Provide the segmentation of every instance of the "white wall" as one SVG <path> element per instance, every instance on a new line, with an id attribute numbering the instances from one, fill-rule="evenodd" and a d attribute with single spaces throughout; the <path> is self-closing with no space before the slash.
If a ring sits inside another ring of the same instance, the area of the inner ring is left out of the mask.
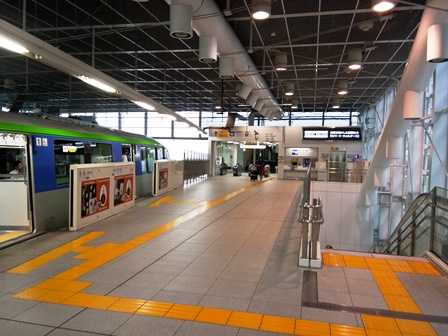
<path id="1" fill-rule="evenodd" d="M 357 250 L 366 251 L 372 246 L 372 232 L 363 228 L 358 218 L 358 213 L 356 207 L 360 193 L 361 184 L 357 183 L 323 182 L 317 181 L 312 181 L 311 188 L 311 198 L 321 198 L 323 208 L 324 224 L 321 226 L 320 237 L 321 246 L 331 245 L 335 249 Z"/>

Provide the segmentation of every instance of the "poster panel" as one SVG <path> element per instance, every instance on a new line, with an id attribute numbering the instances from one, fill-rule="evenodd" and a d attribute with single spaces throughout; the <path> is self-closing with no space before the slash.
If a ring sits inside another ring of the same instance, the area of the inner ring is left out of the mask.
<path id="1" fill-rule="evenodd" d="M 82 181 L 80 194 L 81 198 L 81 218 L 87 217 L 106 210 L 109 209 L 109 202 L 110 178 L 102 178 L 100 179 L 94 179 L 90 180 Z"/>
<path id="2" fill-rule="evenodd" d="M 129 174 L 125 175 L 115 176 L 114 181 L 114 206 L 129 202 L 134 200 L 134 175 Z"/>
<path id="3" fill-rule="evenodd" d="M 159 171 L 159 189 L 162 190 L 167 189 L 169 184 L 169 169 L 167 168 L 161 168 Z"/>

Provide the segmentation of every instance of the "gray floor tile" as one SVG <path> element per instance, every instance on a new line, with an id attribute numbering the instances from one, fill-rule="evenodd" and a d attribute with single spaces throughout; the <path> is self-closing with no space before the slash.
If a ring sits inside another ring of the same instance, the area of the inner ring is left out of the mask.
<path id="1" fill-rule="evenodd" d="M 98 336 L 98 334 L 89 333 L 87 332 L 83 332 L 65 329 L 55 329 L 55 330 L 51 332 L 48 336 Z"/>
<path id="2" fill-rule="evenodd" d="M 45 335 L 53 329 L 50 327 L 42 326 L 21 322 L 12 321 L 4 320 L 0 320 L 0 334 L 7 336 L 41 336 Z"/>
<path id="3" fill-rule="evenodd" d="M 381 297 L 382 295 L 378 288 L 376 284 L 373 280 L 371 281 L 359 279 L 347 279 L 348 286 L 350 294 L 356 294 L 372 296 L 379 296 Z"/>
<path id="4" fill-rule="evenodd" d="M 83 331 L 93 332 L 109 334 L 118 328 L 129 319 L 132 315 L 128 314 L 106 311 L 90 309 L 85 310 L 64 324 L 63 325 L 65 328 Z"/>
<path id="5" fill-rule="evenodd" d="M 345 268 L 344 270 L 346 278 L 349 279 L 358 279 L 369 280 L 373 281 L 373 278 L 371 273 L 369 270 L 365 269 Z"/>
<path id="6" fill-rule="evenodd" d="M 12 318 L 20 314 L 29 309 L 37 304 L 37 302 L 28 300 L 15 299 L 9 295 L 6 295 L 0 298 L 0 317 L 7 318 Z"/>
<path id="7" fill-rule="evenodd" d="M 318 298 L 319 302 L 324 302 L 336 304 L 341 305 L 351 306 L 352 304 L 351 298 L 349 294 L 348 293 L 340 292 L 329 290 L 319 290 L 318 293 Z"/>
<path id="8" fill-rule="evenodd" d="M 253 299 L 249 306 L 248 311 L 257 313 L 266 314 L 286 316 L 298 318 L 299 316 L 299 306 L 297 305 L 278 302 L 273 301 L 261 300 Z"/>
<path id="9" fill-rule="evenodd" d="M 215 336 L 219 335 L 220 336 L 236 336 L 238 332 L 238 329 L 229 327 L 207 324 L 191 322 L 185 322 L 177 331 L 175 335 L 178 336 Z"/>
<path id="10" fill-rule="evenodd" d="M 353 306 L 365 308 L 386 309 L 387 309 L 387 306 L 382 296 L 371 296 L 355 294 L 351 294 L 351 298 L 352 300 Z"/>
<path id="11" fill-rule="evenodd" d="M 321 274 L 323 273 L 318 273 L 317 280 L 318 287 L 319 291 L 322 290 L 330 290 L 348 293 L 349 291 L 347 281 L 345 277 L 346 276 L 338 277 L 340 276 L 335 276 L 335 277 L 328 273 L 324 275 Z"/>
<path id="12" fill-rule="evenodd" d="M 215 277 L 195 276 L 184 275 L 180 275 L 169 283 L 164 289 L 168 291 L 176 291 L 193 293 L 200 294 L 205 294 L 215 281 L 216 279 Z"/>
<path id="13" fill-rule="evenodd" d="M 240 329 L 238 333 L 238 336 L 278 336 L 281 334 L 275 333 L 266 332 L 253 330 L 244 329 Z"/>
<path id="14" fill-rule="evenodd" d="M 178 320 L 167 319 L 161 318 L 156 318 L 145 316 L 133 316 L 117 330 L 112 334 L 122 336 L 148 336 L 152 335 L 157 336 L 170 336 L 174 335 L 183 322 Z"/>
<path id="15" fill-rule="evenodd" d="M 194 305 L 199 303 L 203 296 L 202 294 L 191 293 L 174 291 L 169 291 L 161 290 L 151 298 L 154 300 L 166 301 L 183 304 L 190 304 Z"/>
<path id="16" fill-rule="evenodd" d="M 306 307 L 302 307 L 301 314 L 301 319 L 309 320 L 326 321 L 332 323 L 343 324 L 356 326 L 360 325 L 358 321 L 355 314 L 347 312 L 343 312 L 331 311 L 313 308 Z"/>
<path id="17" fill-rule="evenodd" d="M 207 293 L 207 295 L 211 295 L 227 297 L 233 297 L 237 298 L 246 299 L 251 298 L 256 289 L 257 283 L 253 282 L 241 281 L 232 281 L 224 279 L 218 279 L 215 283 L 210 289 Z"/>
<path id="18" fill-rule="evenodd" d="M 131 298 L 149 299 L 153 297 L 155 294 L 159 292 L 160 288 L 146 288 L 138 286 L 129 286 L 125 284 L 125 285 L 120 286 L 112 291 L 109 295 L 117 296 L 121 296 Z"/>
<path id="19" fill-rule="evenodd" d="M 54 326 L 58 326 L 60 325 L 78 313 L 83 309 L 81 308 L 54 304 L 40 303 L 30 309 L 20 314 L 14 318 L 15 320 L 28 322 L 47 325 Z"/>
<path id="20" fill-rule="evenodd" d="M 297 305 L 299 304 L 299 288 L 288 289 L 282 288 L 272 287 L 270 288 L 258 288 L 253 297 L 253 299 L 258 300 L 264 300 Z"/>
<path id="21" fill-rule="evenodd" d="M 200 305 L 204 306 L 213 307 L 223 308 L 233 310 L 245 311 L 248 308 L 250 301 L 249 299 L 245 299 L 229 297 L 218 296 L 210 295 L 206 295 L 201 299 Z"/>

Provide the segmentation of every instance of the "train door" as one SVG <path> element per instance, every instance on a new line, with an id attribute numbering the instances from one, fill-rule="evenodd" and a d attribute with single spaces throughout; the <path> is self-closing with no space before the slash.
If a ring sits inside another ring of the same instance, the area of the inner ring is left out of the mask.
<path id="1" fill-rule="evenodd" d="M 27 136 L 20 134 L 0 133 L 0 244 L 31 232 L 33 231 L 32 221 L 30 189 L 30 175 L 28 153 L 28 140 Z"/>

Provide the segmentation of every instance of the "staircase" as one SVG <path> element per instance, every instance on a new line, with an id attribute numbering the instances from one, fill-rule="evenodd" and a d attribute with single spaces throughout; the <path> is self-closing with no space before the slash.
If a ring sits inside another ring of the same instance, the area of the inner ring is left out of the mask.
<path id="1" fill-rule="evenodd" d="M 408 256 L 421 256 L 427 251 L 431 252 L 439 258 L 446 264 L 448 264 L 448 190 L 440 187 L 436 187 L 430 192 L 419 195 L 410 205 L 399 223 L 386 242 L 383 250 L 377 251 L 381 253 Z"/>

